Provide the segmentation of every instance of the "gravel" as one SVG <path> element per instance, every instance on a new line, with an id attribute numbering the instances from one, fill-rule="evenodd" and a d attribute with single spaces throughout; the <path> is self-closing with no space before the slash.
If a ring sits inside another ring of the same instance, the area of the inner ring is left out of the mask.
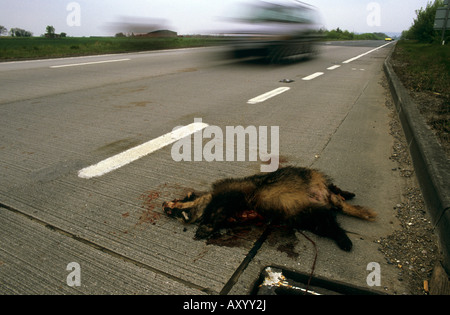
<path id="1" fill-rule="evenodd" d="M 402 202 L 394 205 L 393 208 L 400 223 L 400 228 L 391 235 L 376 241 L 380 245 L 379 249 L 385 256 L 387 263 L 394 265 L 398 270 L 398 279 L 401 281 L 406 281 L 410 290 L 410 294 L 418 295 L 429 294 L 424 288 L 424 281 L 429 281 L 434 267 L 441 258 L 437 238 L 433 225 L 427 212 L 424 200 L 416 179 L 414 170 L 408 148 L 402 128 L 394 109 L 393 101 L 388 94 L 386 105 L 391 111 L 390 132 L 394 139 L 393 149 L 390 159 L 396 162 L 397 166 L 391 170 L 394 172 L 399 172 L 400 176 L 405 178 L 406 188 L 403 194 Z M 383 81 L 383 85 L 387 87 L 387 83 Z"/>

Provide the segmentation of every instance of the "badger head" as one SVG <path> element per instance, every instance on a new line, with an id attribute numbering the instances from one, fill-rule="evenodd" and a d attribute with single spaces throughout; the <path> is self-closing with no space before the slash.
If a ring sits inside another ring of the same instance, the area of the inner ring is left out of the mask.
<path id="1" fill-rule="evenodd" d="M 176 199 L 172 201 L 168 202 L 164 202 L 162 206 L 165 213 L 169 216 L 180 220 L 186 223 L 194 223 L 198 221 L 202 218 L 204 211 L 211 199 L 211 194 L 203 192 L 189 192 L 184 199 Z"/>

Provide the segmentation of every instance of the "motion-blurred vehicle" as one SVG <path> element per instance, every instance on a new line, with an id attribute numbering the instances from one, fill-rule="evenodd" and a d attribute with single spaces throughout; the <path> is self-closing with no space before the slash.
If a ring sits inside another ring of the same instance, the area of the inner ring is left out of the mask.
<path id="1" fill-rule="evenodd" d="M 392 41 L 394 40 L 390 37 L 388 37 L 384 39 L 386 40 L 384 41 Z"/>
<path id="2" fill-rule="evenodd" d="M 238 16 L 233 19 L 233 30 L 224 35 L 234 38 L 231 46 L 235 57 L 239 58 L 256 56 L 265 58 L 269 62 L 275 63 L 287 60 L 296 60 L 300 58 L 315 56 L 317 53 L 316 41 L 320 38 L 320 32 L 321 26 L 318 10 L 314 7 L 299 1 L 253 1 L 255 2 L 242 7 Z"/>

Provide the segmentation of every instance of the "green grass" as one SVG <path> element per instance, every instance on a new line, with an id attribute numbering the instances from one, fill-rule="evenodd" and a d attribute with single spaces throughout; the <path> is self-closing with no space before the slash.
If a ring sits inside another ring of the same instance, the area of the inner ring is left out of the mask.
<path id="1" fill-rule="evenodd" d="M 430 44 L 419 43 L 415 41 L 399 41 L 394 54 L 394 59 L 402 62 L 404 65 L 400 70 L 402 74 L 408 76 L 408 83 L 409 87 L 416 91 L 429 91 L 444 94 L 450 93 L 450 45 Z"/>
<path id="2" fill-rule="evenodd" d="M 417 106 L 429 125 L 434 131 L 444 149 L 450 158 L 450 45 L 443 46 L 439 44 L 426 44 L 413 41 L 399 41 L 393 55 L 395 72 L 398 74 L 403 84 L 412 91 L 417 92 L 416 99 Z"/>
<path id="3" fill-rule="evenodd" d="M 169 49 L 208 46 L 220 43 L 220 38 L 208 37 L 187 37 L 165 38 L 70 38 L 72 37 L 53 39 L 32 37 L 34 38 L 22 38 L 0 37 L 0 61 L 23 60 L 41 58 L 51 58 L 117 53 Z"/>

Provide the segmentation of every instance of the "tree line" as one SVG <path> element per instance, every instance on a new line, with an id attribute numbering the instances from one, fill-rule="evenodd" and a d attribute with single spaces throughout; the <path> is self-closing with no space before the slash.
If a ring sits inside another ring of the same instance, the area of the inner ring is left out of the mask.
<path id="1" fill-rule="evenodd" d="M 418 10 L 416 10 L 416 17 L 411 27 L 407 30 L 403 31 L 401 39 L 416 40 L 425 43 L 440 43 L 442 31 L 434 30 L 434 23 L 437 9 L 444 6 L 443 0 L 435 0 L 434 3 L 432 1 L 428 2 L 426 8 L 421 8 Z M 447 43 L 450 36 L 447 35 Z M 450 31 L 446 33 L 450 35 Z"/>
<path id="2" fill-rule="evenodd" d="M 374 33 L 370 33 L 356 34 L 354 32 L 350 32 L 347 30 L 341 30 L 338 26 L 338 28 L 330 31 L 328 30 L 320 30 L 319 33 L 327 39 L 332 40 L 383 40 L 389 36 L 384 33 L 380 33 L 378 32 Z"/>
<path id="3" fill-rule="evenodd" d="M 20 28 L 12 28 L 8 31 L 6 27 L 0 25 L 0 35 L 8 35 L 14 37 L 30 37 L 34 34 L 33 33 Z"/>
<path id="4" fill-rule="evenodd" d="M 20 28 L 11 28 L 8 32 L 8 29 L 0 24 L 0 36 L 8 35 L 12 37 L 32 37 L 33 33 Z M 59 34 L 55 33 L 55 29 L 54 27 L 50 25 L 46 27 L 46 33 L 43 35 L 48 38 L 58 38 L 65 37 L 68 35 L 65 33 L 61 33 Z"/>

